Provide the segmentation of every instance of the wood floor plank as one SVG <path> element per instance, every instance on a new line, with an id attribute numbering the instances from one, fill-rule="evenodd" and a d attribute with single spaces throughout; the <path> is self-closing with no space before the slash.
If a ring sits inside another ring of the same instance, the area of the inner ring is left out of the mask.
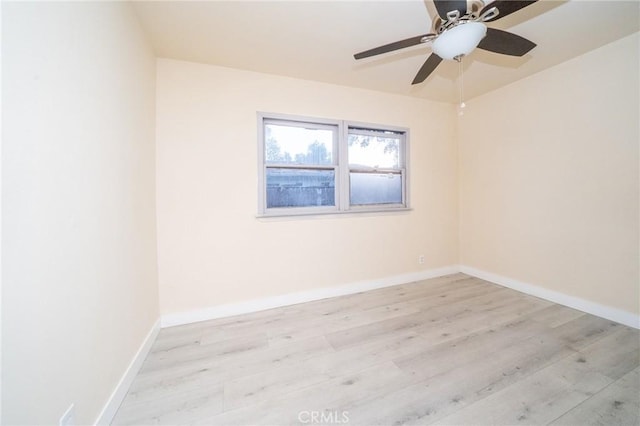
<path id="1" fill-rule="evenodd" d="M 378 321 L 364 325 L 347 329 L 342 331 L 331 333 L 326 336 L 328 340 L 334 348 L 339 349 L 359 344 L 364 341 L 377 338 L 385 335 L 408 331 L 427 321 L 431 314 L 426 312 L 417 312 L 401 316 L 386 320 Z"/>
<path id="2" fill-rule="evenodd" d="M 634 426 L 639 424 L 640 410 L 640 368 L 637 368 L 582 403 L 576 406 L 549 424 L 555 425 L 606 426 L 614 425 Z"/>
<path id="3" fill-rule="evenodd" d="M 418 383 L 396 391 L 387 392 L 379 398 L 364 400 L 354 405 L 345 405 L 339 409 L 349 411 L 352 423 L 357 425 L 428 424 L 438 421 L 464 407 L 503 389 L 536 371 L 574 354 L 573 350 L 566 348 L 559 339 L 542 339 L 532 337 L 524 341 L 496 352 L 492 356 L 470 359 L 466 363 L 448 364 L 444 359 L 439 371 L 432 375 L 413 371 L 406 371 L 414 377 L 423 377 Z"/>
<path id="4" fill-rule="evenodd" d="M 215 357 L 182 363 L 178 362 L 174 365 L 165 368 L 153 370 L 148 369 L 139 373 L 132 385 L 128 395 L 130 402 L 146 401 L 156 398 L 158 394 L 188 391 L 193 388 L 216 384 L 265 371 L 282 366 L 288 366 L 325 353 L 334 351 L 324 337 L 299 341 L 273 348 L 269 347 L 250 352 L 246 352 L 222 359 Z"/>
<path id="5" fill-rule="evenodd" d="M 497 352 L 508 348 L 536 335 L 546 332 L 546 326 L 528 320 L 519 320 L 504 324 L 498 327 L 488 329 L 436 345 L 418 354 L 399 358 L 394 361 L 400 368 L 412 374 L 426 379 L 439 374 L 446 369 L 483 359 Z"/>
<path id="6" fill-rule="evenodd" d="M 476 423 L 480 425 L 538 425 L 547 424 L 612 383 L 612 379 L 592 370 L 585 365 L 569 357 L 534 373 L 501 390 L 490 395 L 438 421 L 440 425 L 455 425 Z"/>
<path id="7" fill-rule="evenodd" d="M 189 392 L 179 393 L 175 392 L 160 394 L 155 398 L 137 402 L 130 402 L 126 398 L 111 424 L 118 425 L 138 425 L 161 424 L 165 425 L 184 424 L 206 417 L 213 416 L 223 411 L 223 385 L 217 385 L 196 387 Z"/>
<path id="8" fill-rule="evenodd" d="M 192 362 L 203 359 L 209 359 L 213 357 L 219 357 L 232 356 L 244 352 L 250 352 L 268 345 L 268 339 L 266 333 L 262 332 L 256 332 L 248 336 L 242 336 L 222 341 L 216 342 L 216 344 L 204 345 L 200 344 L 194 345 L 182 345 L 155 352 L 154 357 L 146 360 L 142 367 L 142 371 L 157 369 L 161 369 L 176 363 L 183 363 Z"/>
<path id="9" fill-rule="evenodd" d="M 533 320 L 541 322 L 551 327 L 557 327 L 575 319 L 585 316 L 585 313 L 568 307 L 556 304 L 551 304 L 551 305 L 543 309 L 533 312 L 527 316 Z"/>
<path id="10" fill-rule="evenodd" d="M 468 311 L 468 307 L 475 298 L 483 298 L 492 292 L 500 292 L 500 288 L 466 288 L 459 291 L 454 295 L 447 298 L 434 297 L 427 305 L 422 305 L 422 309 L 418 312 L 410 312 L 406 315 L 401 315 L 387 320 L 375 321 L 359 326 L 328 334 L 327 338 L 334 348 L 340 348 L 356 344 L 364 340 L 375 338 L 380 335 L 418 328 L 431 322 L 435 322 L 463 314 Z"/>
<path id="11" fill-rule="evenodd" d="M 578 350 L 585 347 L 610 334 L 616 332 L 618 328 L 622 326 L 612 321 L 602 318 L 590 315 L 586 315 L 567 322 L 553 329 L 553 334 L 566 341 L 567 344 L 574 349 Z"/>
<path id="12" fill-rule="evenodd" d="M 435 307 L 452 304 L 459 301 L 503 290 L 503 288 L 479 279 L 472 278 L 470 279 L 460 280 L 435 288 L 431 288 L 430 291 L 417 294 L 404 293 L 402 297 L 390 298 L 386 298 L 381 306 L 398 307 L 403 309 L 408 308 L 417 308 L 423 310 L 431 309 Z"/>
<path id="13" fill-rule="evenodd" d="M 211 418 L 204 418 L 194 424 L 211 425 L 277 425 L 300 424 L 300 418 L 301 414 L 313 412 L 328 412 L 337 411 L 337 407 L 344 403 L 355 402 L 363 398 L 376 397 L 386 389 L 395 389 L 403 387 L 410 383 L 410 379 L 391 362 L 387 362 L 358 372 L 323 382 L 289 394 L 266 400 L 258 404 L 224 412 Z"/>
<path id="14" fill-rule="evenodd" d="M 414 331 L 435 343 L 440 343 L 466 336 L 507 323 L 528 314 L 545 308 L 547 304 L 535 299 L 524 298 L 519 295 L 496 298 L 491 293 L 489 301 L 476 304 L 479 300 L 474 298 L 474 305 L 465 309 L 465 311 L 453 316 L 443 316 L 437 320 L 415 328 Z"/>
<path id="15" fill-rule="evenodd" d="M 288 326 L 268 331 L 270 345 L 276 345 L 290 342 L 297 339 L 305 338 L 309 338 L 313 336 L 322 336 L 344 330 L 369 324 L 376 321 L 381 321 L 389 319 L 401 317 L 410 314 L 414 314 L 420 311 L 415 308 L 407 308 L 403 309 L 398 307 L 383 306 L 348 313 L 344 312 L 330 316 L 325 316 L 317 317 L 315 322 L 311 323 L 295 323 Z"/>
<path id="16" fill-rule="evenodd" d="M 638 331 L 624 326 L 619 326 L 617 331 L 604 337 L 585 347 L 580 350 L 578 360 L 582 363 L 594 370 L 614 379 L 618 379 L 624 375 L 640 366 L 640 340 Z"/>
<path id="17" fill-rule="evenodd" d="M 375 365 L 381 364 L 397 357 L 418 352 L 429 346 L 430 342 L 415 334 L 409 332 L 402 334 L 396 334 L 338 351 L 321 354 L 294 365 L 290 364 L 231 381 L 225 382 L 225 409 L 231 409 L 288 393 L 292 391 L 348 374 L 352 374 Z"/>

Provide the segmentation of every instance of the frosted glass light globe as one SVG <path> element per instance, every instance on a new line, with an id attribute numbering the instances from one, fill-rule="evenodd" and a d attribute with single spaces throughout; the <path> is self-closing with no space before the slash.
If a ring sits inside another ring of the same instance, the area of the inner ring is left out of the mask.
<path id="1" fill-rule="evenodd" d="M 450 60 L 460 56 L 465 56 L 472 52 L 486 35 L 487 27 L 483 23 L 477 22 L 465 22 L 445 31 L 433 42 L 432 47 L 433 52 L 441 58 Z"/>

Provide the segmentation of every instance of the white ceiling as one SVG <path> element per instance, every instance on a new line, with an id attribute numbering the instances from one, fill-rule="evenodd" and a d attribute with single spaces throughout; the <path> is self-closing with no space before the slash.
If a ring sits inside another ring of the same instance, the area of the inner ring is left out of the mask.
<path id="1" fill-rule="evenodd" d="M 155 1 L 134 3 L 142 25 L 148 34 L 158 56 L 217 65 L 395 93 L 440 101 L 456 102 L 458 98 L 458 63 L 445 60 L 424 83 L 412 86 L 411 81 L 431 51 L 428 43 L 360 61 L 353 60 L 354 53 L 394 41 L 430 32 L 431 16 L 435 16 L 435 9 L 430 0 L 390 1 L 235 1 Z M 523 58 L 509 57 L 477 49 L 464 60 L 464 95 L 469 99 L 510 83 L 633 33 L 640 30 L 640 1 L 594 1 L 582 0 L 562 1 L 542 0 L 507 17 L 488 24 L 492 27 L 510 31 L 533 41 L 539 45 Z"/>

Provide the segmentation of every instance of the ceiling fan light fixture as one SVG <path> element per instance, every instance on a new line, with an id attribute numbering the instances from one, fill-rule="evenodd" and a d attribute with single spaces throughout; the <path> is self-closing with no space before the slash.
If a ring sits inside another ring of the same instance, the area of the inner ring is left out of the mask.
<path id="1" fill-rule="evenodd" d="M 432 49 L 434 53 L 443 59 L 451 60 L 462 56 L 466 56 L 474 50 L 485 36 L 488 28 L 483 23 L 477 22 L 463 22 L 443 32 L 432 44 Z"/>

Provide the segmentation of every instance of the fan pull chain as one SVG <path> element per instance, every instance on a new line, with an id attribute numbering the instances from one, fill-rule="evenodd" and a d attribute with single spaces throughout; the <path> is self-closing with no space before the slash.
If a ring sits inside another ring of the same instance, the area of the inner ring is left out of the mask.
<path id="1" fill-rule="evenodd" d="M 463 99 L 464 99 L 464 94 L 463 90 L 464 90 L 463 68 L 462 57 L 458 57 L 457 60 L 459 64 L 459 102 L 458 115 L 463 117 L 464 113 L 464 109 L 466 105 Z"/>

